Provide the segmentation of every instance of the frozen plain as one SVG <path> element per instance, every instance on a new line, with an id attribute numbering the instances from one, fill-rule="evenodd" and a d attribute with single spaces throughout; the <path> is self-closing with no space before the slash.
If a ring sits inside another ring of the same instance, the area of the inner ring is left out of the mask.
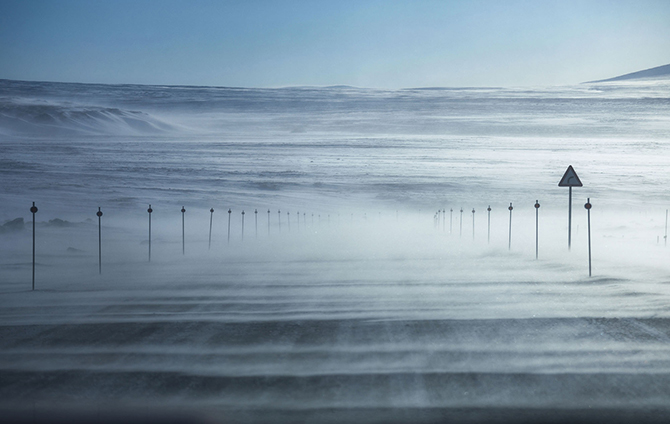
<path id="1" fill-rule="evenodd" d="M 0 408 L 9 416 L 48 419 L 55 413 L 78 414 L 85 418 L 165 416 L 220 422 L 434 422 L 450 419 L 465 421 L 663 421 L 670 398 L 670 250 L 664 244 L 670 161 L 670 81 L 646 80 L 552 88 L 371 90 L 346 87 L 263 89 L 89 85 L 0 81 L 1 222 L 23 217 L 26 229 L 0 233 L 0 399 Z M 572 251 L 567 250 L 567 190 L 556 185 L 570 163 L 585 185 L 574 190 Z M 31 204 L 38 203 L 36 291 L 31 291 Z M 585 200 L 592 201 L 593 277 L 588 277 Z M 97 207 L 103 209 L 103 273 L 98 275 Z M 539 260 L 535 260 L 535 199 L 541 201 Z M 148 205 L 152 204 L 152 261 L 148 262 Z M 514 203 L 511 250 L 508 246 L 509 202 Z M 185 205 L 185 251 L 182 255 L 181 207 Z M 210 209 L 214 207 L 212 245 L 208 248 Z M 491 205 L 491 241 L 487 237 L 487 205 Z M 436 224 L 434 212 L 447 209 Z"/>

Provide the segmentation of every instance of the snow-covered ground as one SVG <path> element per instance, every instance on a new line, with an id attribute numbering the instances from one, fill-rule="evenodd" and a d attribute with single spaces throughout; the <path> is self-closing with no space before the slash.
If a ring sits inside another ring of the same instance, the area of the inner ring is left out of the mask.
<path id="1" fill-rule="evenodd" d="M 566 419 L 662 420 L 670 400 L 670 249 L 665 242 L 666 211 L 670 205 L 670 82 L 659 80 L 530 89 L 415 89 L 388 91 L 347 87 L 263 89 L 89 85 L 0 81 L 0 224 L 23 217 L 24 229 L 1 228 L 0 242 L 0 411 L 11 416 L 49 418 L 55 413 L 81 413 L 86 417 L 183 415 L 215 421 L 399 422 L 449 419 L 510 422 L 555 417 Z M 568 189 L 556 186 L 568 165 L 573 165 L 585 186 L 573 189 L 572 250 L 567 249 Z M 593 277 L 588 276 L 586 197 L 591 198 Z M 36 202 L 36 275 L 32 292 L 32 202 Z M 102 208 L 102 274 L 98 267 L 98 207 Z M 539 259 L 535 258 L 535 200 L 539 200 Z M 148 241 L 149 203 L 152 208 L 151 262 Z"/>

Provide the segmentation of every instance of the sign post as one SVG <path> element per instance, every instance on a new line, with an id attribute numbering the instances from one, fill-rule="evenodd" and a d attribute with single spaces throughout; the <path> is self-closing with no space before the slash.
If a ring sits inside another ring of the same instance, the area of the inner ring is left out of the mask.
<path id="1" fill-rule="evenodd" d="M 565 172 L 563 176 L 558 185 L 560 187 L 569 187 L 569 200 L 568 223 L 568 248 L 571 249 L 571 232 L 572 198 L 572 187 L 582 187 L 583 185 L 572 166 L 570 165 Z"/>

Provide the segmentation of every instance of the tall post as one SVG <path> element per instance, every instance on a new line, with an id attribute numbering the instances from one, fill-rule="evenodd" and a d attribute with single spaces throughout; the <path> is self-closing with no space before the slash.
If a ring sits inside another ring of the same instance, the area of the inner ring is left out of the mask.
<path id="1" fill-rule="evenodd" d="M 460 213 L 460 219 L 459 223 L 460 225 L 459 233 L 459 237 L 463 236 L 462 235 L 463 217 L 463 209 L 461 206 Z"/>
<path id="2" fill-rule="evenodd" d="M 182 252 L 184 256 L 185 254 L 185 210 L 186 212 L 184 205 L 181 210 L 182 216 Z"/>
<path id="3" fill-rule="evenodd" d="M 258 211 L 256 208 L 254 212 L 255 216 L 255 237 L 258 238 Z"/>
<path id="4" fill-rule="evenodd" d="M 287 211 L 287 219 L 288 231 L 290 234 L 290 213 L 291 212 Z"/>
<path id="5" fill-rule="evenodd" d="M 538 259 L 539 255 L 539 211 L 540 205 L 538 200 L 536 200 L 536 202 L 534 206 L 536 210 L 536 260 Z"/>
<path id="6" fill-rule="evenodd" d="M 590 211 L 592 206 L 590 202 L 590 198 L 587 198 L 587 202 L 584 206 L 587 210 L 587 217 L 588 227 L 587 225 L 588 233 L 588 247 L 589 269 L 589 277 L 593 276 L 592 275 L 591 256 L 591 237 L 590 216 Z"/>
<path id="7" fill-rule="evenodd" d="M 99 274 L 101 274 L 101 218 L 103 214 L 100 207 L 99 206 L 97 214 L 96 215 L 98 216 L 99 224 Z"/>
<path id="8" fill-rule="evenodd" d="M 270 230 L 271 226 L 270 221 L 270 216 L 271 212 L 269 208 L 267 212 L 268 220 L 268 237 L 270 234 Z"/>
<path id="9" fill-rule="evenodd" d="M 228 244 L 230 244 L 230 240 L 231 222 L 231 217 L 232 211 L 229 207 L 228 213 L 229 217 L 228 222 L 227 241 Z"/>
<path id="10" fill-rule="evenodd" d="M 568 245 L 569 251 L 571 248 L 571 222 L 572 202 L 572 186 L 570 186 L 569 189 L 569 200 L 568 229 Z"/>
<path id="11" fill-rule="evenodd" d="M 150 207 L 146 210 L 149 214 L 149 230 L 148 249 L 148 262 L 152 261 L 151 260 L 151 219 L 153 210 L 151 207 L 151 205 L 148 206 Z"/>
<path id="12" fill-rule="evenodd" d="M 30 210 L 33 216 L 32 223 L 33 242 L 32 251 L 32 289 L 34 292 L 35 286 L 35 254 L 36 250 L 35 245 L 36 247 L 35 226 L 36 214 L 38 209 L 35 205 L 34 201 Z"/>
<path id="13" fill-rule="evenodd" d="M 491 224 L 490 217 L 491 209 L 490 204 L 487 209 L 487 243 L 491 244 L 490 243 L 490 236 Z"/>
<path id="14" fill-rule="evenodd" d="M 278 229 L 280 233 L 281 231 L 281 212 L 282 211 L 278 210 Z"/>
<path id="15" fill-rule="evenodd" d="M 452 233 L 453 221 L 453 208 L 450 208 L 450 234 Z"/>
<path id="16" fill-rule="evenodd" d="M 510 212 L 509 229 L 509 235 L 508 250 L 511 250 L 511 244 L 512 226 L 512 213 L 513 207 L 511 202 L 510 205 L 508 208 Z"/>
<path id="17" fill-rule="evenodd" d="M 211 242 L 212 234 L 213 216 L 214 210 L 212 207 L 210 210 L 210 220 L 209 233 L 209 237 L 208 250 L 211 250 Z"/>
<path id="18" fill-rule="evenodd" d="M 446 210 L 444 207 L 442 210 L 442 228 L 444 233 L 446 230 L 446 225 L 445 227 L 446 221 Z"/>

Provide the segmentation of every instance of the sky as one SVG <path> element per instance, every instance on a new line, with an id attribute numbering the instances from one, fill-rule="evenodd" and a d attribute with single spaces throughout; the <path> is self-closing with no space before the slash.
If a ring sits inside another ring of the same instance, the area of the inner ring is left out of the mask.
<path id="1" fill-rule="evenodd" d="M 489 1 L 313 0 L 309 1 L 139 0 L 0 0 L 0 78 L 35 81 L 260 87 L 346 85 L 381 88 L 495 86 L 539 86 L 566 85 L 611 77 L 670 63 L 670 0 L 597 1 L 579 0 Z"/>

